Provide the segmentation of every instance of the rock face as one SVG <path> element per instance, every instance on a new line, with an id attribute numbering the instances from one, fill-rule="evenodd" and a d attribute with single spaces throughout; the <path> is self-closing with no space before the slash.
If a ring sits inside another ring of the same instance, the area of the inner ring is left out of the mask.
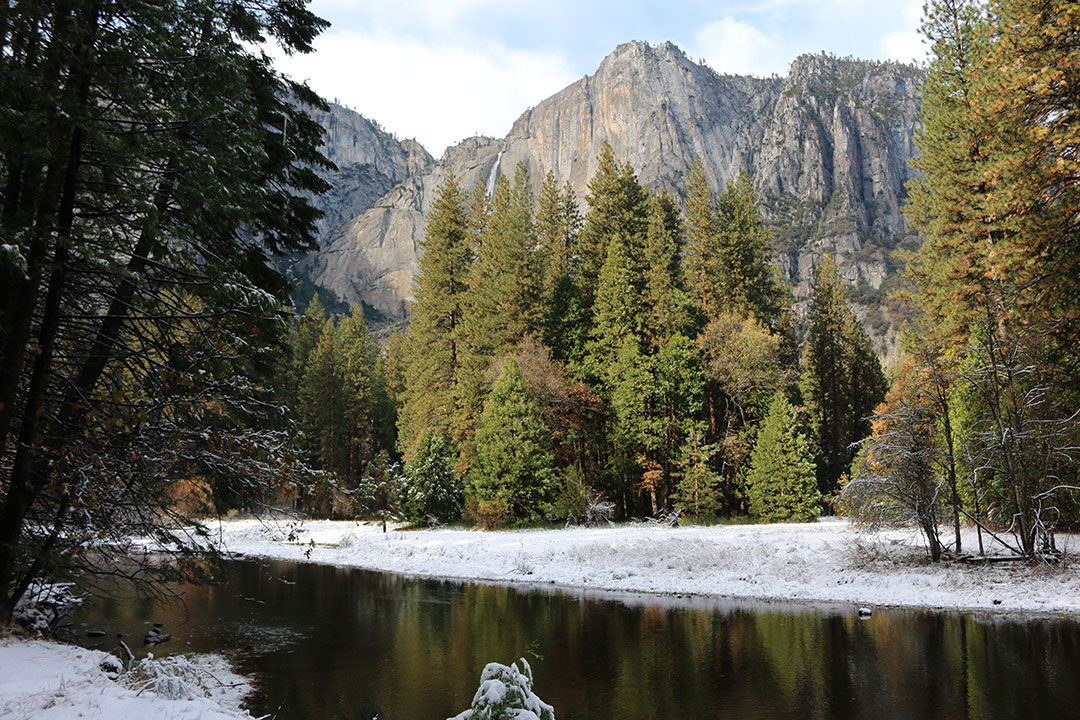
<path id="1" fill-rule="evenodd" d="M 774 235 L 778 260 L 799 298 L 806 298 L 813 270 L 825 253 L 834 253 L 869 330 L 881 339 L 890 334 L 894 319 L 883 310 L 882 297 L 894 270 L 889 254 L 898 246 L 918 242 L 901 213 L 917 121 L 921 72 L 913 66 L 812 56 L 798 57 L 786 78 L 763 79 L 722 75 L 690 60 L 672 43 L 655 46 L 637 42 L 620 45 L 595 72 L 522 114 L 505 139 L 471 138 L 449 149 L 438 162 L 426 166 L 419 151 L 391 167 L 406 170 L 408 176 L 363 213 L 330 231 L 319 252 L 304 262 L 310 278 L 352 303 L 363 303 L 390 320 L 403 318 L 423 240 L 424 215 L 450 166 L 467 190 L 525 164 L 537 189 L 549 169 L 583 198 L 603 141 L 610 142 L 618 159 L 631 163 L 644 183 L 682 196 L 691 163 L 700 155 L 716 191 L 742 170 L 749 172 Z M 367 160 L 376 170 L 390 178 L 389 166 Z"/>
<path id="2" fill-rule="evenodd" d="M 434 160 L 420 144 L 413 140 L 399 141 L 373 122 L 353 111 L 332 103 L 329 112 L 314 111 L 312 117 L 326 129 L 323 152 L 338 167 L 337 171 L 323 174 L 333 189 L 314 200 L 314 204 L 325 213 L 319 224 L 319 231 L 322 235 L 360 214 L 399 183 L 410 177 L 423 174 L 433 165 Z"/>

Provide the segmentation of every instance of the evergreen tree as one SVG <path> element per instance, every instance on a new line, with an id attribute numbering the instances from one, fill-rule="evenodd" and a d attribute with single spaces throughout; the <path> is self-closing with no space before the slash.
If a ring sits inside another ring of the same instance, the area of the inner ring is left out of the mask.
<path id="1" fill-rule="evenodd" d="M 654 502 L 653 512 L 666 505 L 671 493 L 677 464 L 683 454 L 688 438 L 703 431 L 703 409 L 705 381 L 699 352 L 694 342 L 677 331 L 670 336 L 650 359 L 651 381 L 647 395 L 649 422 L 645 445 L 650 457 L 661 472 L 658 502 Z"/>
<path id="2" fill-rule="evenodd" d="M 601 371 L 601 394 L 607 403 L 608 417 L 605 477 L 607 494 L 615 502 L 620 515 L 635 511 L 635 500 L 641 492 L 656 498 L 661 490 L 660 476 L 642 486 L 642 470 L 652 470 L 647 451 L 658 442 L 652 427 L 651 402 L 654 398 L 654 379 L 649 357 L 641 352 L 639 339 L 627 335 L 607 359 Z"/>
<path id="3" fill-rule="evenodd" d="M 581 365 L 588 334 L 588 318 L 576 276 L 581 259 L 578 253 L 578 238 L 582 223 L 576 196 L 568 181 L 561 190 L 550 170 L 540 190 L 536 220 L 541 272 L 542 337 L 546 346 L 550 348 L 559 361 Z"/>
<path id="4" fill-rule="evenodd" d="M 257 45 L 276 42 L 286 53 L 307 52 L 325 24 L 297 0 L 154 3 L 71 2 L 8 4 L 0 15 L 0 116 L 0 221 L 3 239 L 0 263 L 0 488 L 0 586 L 6 615 L 41 569 L 111 561 L 105 547 L 122 547 L 128 538 L 191 532 L 170 511 L 166 485 L 178 477 L 207 477 L 252 462 L 243 481 L 252 492 L 280 470 L 280 438 L 272 435 L 261 378 L 269 372 L 283 333 L 288 282 L 271 265 L 271 256 L 311 249 L 317 215 L 307 198 L 326 189 L 315 170 L 329 166 L 318 150 L 322 132 L 304 105 L 326 106 L 307 88 L 279 76 Z M 102 542 L 96 556 L 71 552 L 91 536 Z"/>
<path id="5" fill-rule="evenodd" d="M 1071 3 L 997 0 L 988 4 L 945 0 L 928 4 L 924 32 L 934 45 L 927 81 L 922 132 L 918 137 L 920 176 L 912 184 L 909 216 L 926 238 L 922 248 L 907 264 L 929 336 L 914 349 L 921 354 L 940 345 L 965 354 L 963 383 L 957 390 L 964 422 L 956 428 L 980 480 L 972 488 L 972 498 L 992 501 L 974 513 L 1003 512 L 1016 532 L 1018 552 L 1030 556 L 1053 543 L 1054 520 L 1042 508 L 1053 506 L 1060 513 L 1061 492 L 1046 484 L 1047 478 L 1074 472 L 1078 431 L 1073 414 L 1080 394 L 1076 348 L 1080 342 L 1078 210 L 1075 151 L 1078 60 L 1072 47 L 1078 21 Z"/>
<path id="6" fill-rule="evenodd" d="M 1080 24 L 1075 4 L 1066 0 L 998 0 L 990 5 L 995 16 L 992 32 L 983 43 L 986 51 L 977 57 L 978 89 L 973 98 L 977 118 L 990 120 L 982 170 L 987 189 L 984 215 L 990 222 L 992 249 L 987 248 L 985 268 L 994 280 L 1001 279 L 1005 283 L 1004 311 L 1022 332 L 1044 332 L 1052 355 L 1065 356 L 1064 362 L 1048 357 L 1071 375 L 1070 392 L 1080 394 L 1080 383 L 1075 372 L 1080 334 L 1080 164 L 1076 150 L 1080 135 L 1080 55 L 1075 46 Z"/>
<path id="7" fill-rule="evenodd" d="M 561 281 L 575 271 L 577 243 L 582 221 L 578 208 L 577 200 L 569 181 L 560 189 L 553 172 L 549 171 L 540 189 L 535 222 L 539 246 L 540 261 L 543 271 L 542 296 L 546 305 L 550 305 Z"/>
<path id="8" fill-rule="evenodd" d="M 450 432 L 458 412 L 458 385 L 461 370 L 460 343 L 472 249 L 469 242 L 468 223 L 462 192 L 454 174 L 450 171 L 438 192 L 427 220 L 424 250 L 420 260 L 404 363 L 405 379 L 398 422 L 399 448 L 408 460 L 424 431 Z"/>
<path id="9" fill-rule="evenodd" d="M 284 373 L 280 380 L 282 400 L 284 405 L 294 412 L 299 408 L 300 389 L 311 355 L 319 341 L 327 315 L 318 294 L 315 293 L 303 316 L 295 319 L 291 329 L 288 346 L 290 351 L 287 363 L 283 363 Z"/>
<path id="10" fill-rule="evenodd" d="M 579 238 L 579 249 L 581 262 L 578 280 L 585 306 L 591 308 L 597 291 L 601 270 L 608 256 L 608 247 L 613 238 L 620 237 L 637 270 L 641 259 L 640 251 L 643 245 L 648 215 L 646 196 L 631 165 L 617 163 L 611 146 L 606 141 L 601 149 L 598 168 L 588 185 L 589 191 L 585 198 L 588 208 Z"/>
<path id="11" fill-rule="evenodd" d="M 343 477 L 349 487 L 354 487 L 364 467 L 381 451 L 392 452 L 394 448 L 394 428 L 395 412 L 390 399 L 378 345 L 370 334 L 361 309 L 355 306 L 347 317 L 343 317 L 337 328 L 336 343 L 341 355 L 342 394 L 344 401 L 344 416 L 347 438 L 345 447 L 347 462 Z"/>
<path id="12" fill-rule="evenodd" d="M 491 203 L 491 211 L 479 250 L 477 261 L 471 271 L 469 287 L 465 300 L 465 315 L 461 324 L 462 350 L 462 368 L 459 386 L 459 416 L 455 422 L 458 441 L 464 456 L 463 463 L 466 468 L 471 455 L 472 437 L 490 381 L 485 382 L 484 375 L 495 360 L 512 352 L 522 339 L 539 331 L 541 324 L 541 279 L 535 227 L 532 220 L 533 200 L 525 165 L 518 163 L 512 185 L 503 175 L 497 180 Z"/>
<path id="13" fill-rule="evenodd" d="M 982 116 L 975 100 L 981 83 L 977 70 L 986 45 L 977 39 L 985 30 L 987 6 L 974 0 L 943 0 L 927 3 L 922 31 L 932 46 L 933 56 L 924 86 L 921 116 L 922 124 L 915 138 L 921 154 L 911 163 L 918 173 L 909 184 L 909 201 L 905 210 L 924 238 L 919 252 L 907 259 L 907 274 L 914 280 L 917 304 L 931 319 L 924 327 L 935 335 L 930 342 L 948 340 L 964 344 L 969 328 L 987 306 L 994 305 L 1000 296 L 996 279 L 992 278 L 984 248 L 990 230 L 984 206 L 988 189 L 982 168 L 992 130 L 989 119 Z"/>
<path id="14" fill-rule="evenodd" d="M 835 492 L 842 476 L 847 472 L 854 454 L 853 444 L 869 435 L 870 429 L 867 419 L 876 405 L 882 400 L 887 389 L 884 374 L 863 330 L 845 298 L 835 262 L 827 255 L 815 272 L 809 316 L 809 325 L 800 390 L 809 410 L 811 425 L 817 445 L 818 486 L 823 494 Z"/>
<path id="15" fill-rule="evenodd" d="M 719 253 L 718 238 L 719 231 L 716 204 L 707 179 L 701 157 L 696 157 L 688 176 L 686 205 L 687 263 L 688 289 L 695 305 L 705 318 L 716 317 L 720 312 L 723 300 L 716 283 Z"/>
<path id="16" fill-rule="evenodd" d="M 401 476 L 399 464 L 390 460 L 389 455 L 385 452 L 379 452 L 366 466 L 355 494 L 357 510 L 362 514 L 375 519 L 381 522 L 383 532 L 387 532 L 387 521 L 399 517 L 399 504 Z"/>
<path id="17" fill-rule="evenodd" d="M 752 317 L 771 326 L 776 320 L 782 306 L 782 292 L 775 272 L 771 265 L 772 253 L 770 234 L 766 228 L 757 205 L 757 196 L 752 187 L 748 175 L 744 170 L 735 181 L 729 181 L 717 199 L 718 219 L 718 244 L 717 291 L 725 310 Z"/>
<path id="18" fill-rule="evenodd" d="M 519 671 L 516 662 L 508 666 L 497 663 L 487 663 L 481 674 L 481 683 L 474 696 L 470 708 L 450 720 L 509 720 L 513 718 L 524 720 L 531 718 L 535 720 L 555 720 L 553 707 L 545 703 L 532 691 L 533 677 L 531 668 L 525 658 L 520 658 L 523 670 Z M 492 687 L 502 691 L 493 692 Z"/>
<path id="19" fill-rule="evenodd" d="M 590 346 L 590 360 L 592 372 L 598 376 L 602 373 L 603 368 L 611 359 L 612 351 L 620 347 L 628 339 L 640 345 L 644 318 L 640 277 L 626 240 L 617 234 L 610 241 L 605 262 L 601 270 L 594 308 L 593 340 Z"/>
<path id="20" fill-rule="evenodd" d="M 680 474 L 675 490 L 673 498 L 677 506 L 694 517 L 696 523 L 702 515 L 713 515 L 719 510 L 722 500 L 720 478 L 712 469 L 712 459 L 716 451 L 716 446 L 705 444 L 703 434 L 695 429 L 689 435 L 680 460 Z"/>
<path id="21" fill-rule="evenodd" d="M 311 355 L 300 388 L 299 422 L 301 433 L 301 444 L 318 467 L 343 477 L 347 474 L 347 461 L 349 441 L 345 418 L 346 404 L 342 359 L 338 344 L 333 319 L 326 319 L 323 324 L 319 340 Z"/>
<path id="22" fill-rule="evenodd" d="M 644 332 L 646 343 L 654 350 L 658 348 L 674 333 L 693 334 L 690 303 L 681 286 L 681 273 L 680 250 L 681 224 L 677 208 L 672 197 L 665 191 L 649 196 L 649 219 L 644 250 Z"/>
<path id="23" fill-rule="evenodd" d="M 508 356 L 485 404 L 477 427 L 475 457 L 466 480 L 466 491 L 475 501 L 475 512 L 481 516 L 501 518 L 513 523 L 531 522 L 541 519 L 557 488 L 550 445 L 550 432 L 545 426 L 539 409 L 526 388 L 516 361 Z"/>
<path id="24" fill-rule="evenodd" d="M 532 218 L 533 201 L 527 172 L 523 164 L 518 163 L 512 187 L 503 175 L 499 177 L 491 203 L 492 208 L 470 281 L 465 328 L 465 333 L 473 350 L 487 360 L 504 355 L 524 336 L 536 333 L 540 326 L 541 274 L 536 250 L 537 238 Z"/>
<path id="25" fill-rule="evenodd" d="M 429 431 L 422 437 L 412 458 L 406 466 L 400 490 L 399 504 L 405 519 L 413 523 L 443 523 L 460 519 L 464 501 L 461 484 L 454 470 L 455 451 L 449 437 Z"/>
<path id="26" fill-rule="evenodd" d="M 807 521 L 815 519 L 819 514 L 820 495 L 815 480 L 814 468 L 806 438 L 798 431 L 795 412 L 782 391 L 777 391 L 775 395 L 752 452 L 745 482 L 750 514 L 754 517 L 767 521 Z"/>

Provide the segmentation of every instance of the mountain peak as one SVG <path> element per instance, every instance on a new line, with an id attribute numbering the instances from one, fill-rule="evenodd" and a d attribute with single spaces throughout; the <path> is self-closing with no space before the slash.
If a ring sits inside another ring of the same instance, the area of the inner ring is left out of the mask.
<path id="1" fill-rule="evenodd" d="M 634 64 L 643 64 L 659 62 L 667 62 L 692 64 L 692 62 L 681 48 L 669 40 L 656 45 L 643 41 L 636 40 L 620 44 L 601 62 L 600 69 L 607 65 Z"/>
<path id="2" fill-rule="evenodd" d="M 895 318 L 883 315 L 883 283 L 892 271 L 891 249 L 918 241 L 900 212 L 913 154 L 921 74 L 917 67 L 824 55 L 800 55 L 786 79 L 722 75 L 690 58 L 676 44 L 633 41 L 618 45 L 594 72 L 522 113 L 505 139 L 472 138 L 452 148 L 424 175 L 410 178 L 354 222 L 312 264 L 312 279 L 330 286 L 351 302 L 364 302 L 393 320 L 403 317 L 424 235 L 424 216 L 450 167 L 466 189 L 489 186 L 501 174 L 510 174 L 519 162 L 525 165 L 536 189 L 549 171 L 583 198 L 603 142 L 610 143 L 618 159 L 633 166 L 641 182 L 682 196 L 691 164 L 700 156 L 715 193 L 741 172 L 748 172 L 774 236 L 778 262 L 799 297 L 806 298 L 814 268 L 826 252 L 836 256 L 846 283 L 857 290 L 863 319 L 876 337 L 895 336 Z"/>

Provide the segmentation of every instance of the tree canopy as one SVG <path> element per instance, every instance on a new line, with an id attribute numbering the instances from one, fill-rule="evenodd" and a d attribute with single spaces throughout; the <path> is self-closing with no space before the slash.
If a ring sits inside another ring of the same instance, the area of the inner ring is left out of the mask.
<path id="1" fill-rule="evenodd" d="M 3 235 L 0 282 L 6 291 L 0 313 L 0 488 L 0 585 L 9 611 L 42 566 L 94 565 L 77 548 L 90 534 L 121 542 L 132 533 L 172 540 L 168 512 L 163 485 L 179 477 L 265 478 L 281 446 L 249 422 L 269 408 L 257 378 L 274 364 L 274 347 L 287 328 L 282 310 L 289 286 L 267 261 L 272 254 L 311 248 L 317 214 L 306 198 L 326 188 L 315 172 L 328 163 L 318 151 L 322 133 L 303 106 L 322 103 L 310 90 L 277 74 L 257 44 L 274 41 L 287 52 L 309 52 L 313 38 L 327 25 L 298 0 L 230 3 L 189 0 L 160 4 L 107 4 L 77 1 L 25 3 L 4 10 L 0 34 L 3 122 L 0 130 L 0 229 Z"/>

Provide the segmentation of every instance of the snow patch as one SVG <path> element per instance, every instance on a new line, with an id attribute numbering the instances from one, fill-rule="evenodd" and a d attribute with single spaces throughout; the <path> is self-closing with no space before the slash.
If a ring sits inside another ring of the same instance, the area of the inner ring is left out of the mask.
<path id="1" fill-rule="evenodd" d="M 177 656 L 156 660 L 150 657 L 138 662 L 129 673 L 121 673 L 122 665 L 117 658 L 104 652 L 43 641 L 22 641 L 5 638 L 0 644 L 0 718 L 41 719 L 84 717 L 114 720 L 142 720 L 155 717 L 165 717 L 176 720 L 250 720 L 251 716 L 242 710 L 243 699 L 251 690 L 245 678 L 234 673 L 224 659 L 217 655 Z"/>
<path id="2" fill-rule="evenodd" d="M 652 522 L 600 527 L 488 532 L 454 529 L 396 529 L 384 535 L 379 524 L 315 520 L 291 529 L 292 542 L 278 533 L 268 534 L 260 520 L 223 521 L 219 535 L 225 550 L 251 556 L 315 562 L 420 576 L 679 595 L 691 594 L 735 598 L 889 606 L 1080 614 L 1080 572 L 1069 559 L 1055 567 L 1030 567 L 1017 563 L 976 564 L 930 563 L 916 533 L 905 529 L 869 535 L 841 520 L 831 519 L 817 523 L 699 527 L 666 527 Z M 966 549 L 979 547 L 973 529 L 962 537 Z M 1071 535 L 1060 535 L 1059 547 L 1076 546 Z"/>

